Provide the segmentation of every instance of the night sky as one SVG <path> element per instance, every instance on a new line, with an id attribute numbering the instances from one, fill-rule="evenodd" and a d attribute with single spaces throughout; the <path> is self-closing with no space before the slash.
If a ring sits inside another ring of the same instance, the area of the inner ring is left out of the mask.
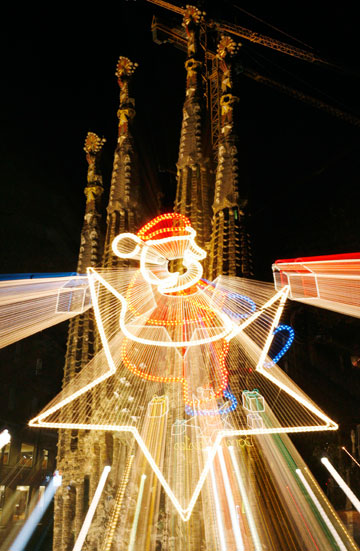
<path id="1" fill-rule="evenodd" d="M 117 126 L 118 87 L 114 73 L 118 55 L 124 55 L 139 63 L 133 87 L 137 110 L 136 135 L 142 163 L 151 164 L 159 174 L 166 210 L 172 207 L 175 187 L 174 174 L 178 148 L 185 77 L 184 54 L 170 45 L 158 46 L 152 42 L 150 24 L 154 13 L 164 20 L 179 23 L 181 17 L 141 0 L 121 0 L 115 8 L 97 6 L 95 10 L 83 7 L 83 12 L 76 17 L 66 2 L 57 13 L 32 9 L 20 16 L 13 13 L 3 20 L 2 45 L 1 127 L 2 135 L 0 150 L 2 181 L 1 220 L 2 272 L 73 270 L 76 260 L 85 199 L 82 191 L 86 181 L 86 166 L 83 144 L 87 131 L 94 131 L 108 139 L 103 156 L 105 186 L 108 190 Z M 240 98 L 240 171 L 244 192 L 249 198 L 256 276 L 269 279 L 271 264 L 277 257 L 359 251 L 359 163 L 360 133 L 358 128 L 240 75 L 238 94 Z M 342 3 L 331 10 L 326 2 L 314 3 L 277 4 L 223 1 L 216 3 L 201 3 L 210 18 L 228 20 L 300 47 L 306 43 L 324 58 L 337 65 L 335 69 L 305 63 L 243 40 L 237 63 L 356 115 L 359 111 L 360 83 L 357 54 L 357 24 L 351 4 Z M 246 15 L 241 9 L 251 12 L 258 20 Z"/>
<path id="2" fill-rule="evenodd" d="M 1 137 L 0 149 L 1 171 L 0 235 L 2 273 L 72 271 L 76 268 L 80 234 L 84 209 L 87 165 L 83 148 L 86 132 L 92 131 L 107 138 L 103 156 L 104 185 L 108 192 L 117 129 L 118 87 L 114 73 L 119 54 L 139 63 L 133 82 L 133 94 L 136 100 L 136 139 L 142 163 L 159 173 L 159 183 L 164 199 L 164 210 L 172 209 L 175 190 L 175 174 L 185 85 L 184 54 L 170 45 L 153 44 L 150 27 L 153 14 L 179 25 L 181 18 L 143 0 L 120 0 L 115 7 L 106 2 L 90 8 L 88 3 L 75 3 L 82 11 L 78 16 L 73 12 L 75 4 L 64 2 L 55 7 L 8 13 L 2 20 L 0 105 Z M 351 125 L 240 75 L 238 94 L 240 98 L 240 177 L 244 194 L 249 198 L 250 223 L 256 278 L 271 280 L 271 263 L 278 258 L 360 251 L 359 203 L 360 199 L 360 126 Z M 331 64 L 321 66 L 303 62 L 244 41 L 239 53 L 238 72 L 243 66 L 319 99 L 360 118 L 360 74 L 358 62 L 358 24 L 354 2 L 342 2 L 333 7 L 327 2 L 260 2 L 224 1 L 199 3 L 210 18 L 226 20 L 300 47 L 310 46 Z"/>

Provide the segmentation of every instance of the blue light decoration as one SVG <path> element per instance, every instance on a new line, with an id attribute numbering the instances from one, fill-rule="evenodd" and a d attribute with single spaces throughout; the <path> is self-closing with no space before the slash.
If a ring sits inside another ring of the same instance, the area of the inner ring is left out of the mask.
<path id="1" fill-rule="evenodd" d="M 238 404 L 236 397 L 232 394 L 228 385 L 227 387 L 223 392 L 223 396 L 231 401 L 231 405 L 223 409 L 219 408 L 211 410 L 194 410 L 189 406 L 185 404 L 185 411 L 187 415 L 192 416 L 203 415 L 210 416 L 219 415 L 217 414 L 223 415 L 227 414 L 235 410 Z"/>
<path id="2" fill-rule="evenodd" d="M 285 344 L 281 349 L 270 362 L 264 362 L 264 368 L 270 368 L 274 365 L 283 357 L 290 347 L 294 340 L 295 333 L 292 327 L 288 325 L 278 325 L 275 329 L 273 333 L 274 336 L 279 333 L 284 331 L 288 332 L 288 338 Z"/>
<path id="3" fill-rule="evenodd" d="M 227 314 L 230 318 L 235 319 L 245 319 L 255 312 L 256 308 L 255 302 L 249 297 L 245 295 L 242 295 L 238 293 L 226 293 L 226 297 L 231 299 L 235 299 L 237 301 L 245 303 L 242 307 L 249 310 L 241 313 L 235 312 L 227 308 L 223 308 L 223 312 Z M 211 286 L 215 288 L 216 286 L 214 283 L 202 277 L 201 281 L 206 283 Z"/>
<path id="4" fill-rule="evenodd" d="M 241 295 L 237 293 L 231 293 L 227 295 L 227 298 L 235 299 L 237 301 L 245 303 L 245 307 L 248 308 L 248 312 L 239 313 L 232 311 L 227 308 L 223 308 L 223 312 L 225 312 L 230 318 L 237 319 L 244 319 L 248 318 L 251 314 L 255 312 L 256 308 L 255 302 L 246 295 Z"/>

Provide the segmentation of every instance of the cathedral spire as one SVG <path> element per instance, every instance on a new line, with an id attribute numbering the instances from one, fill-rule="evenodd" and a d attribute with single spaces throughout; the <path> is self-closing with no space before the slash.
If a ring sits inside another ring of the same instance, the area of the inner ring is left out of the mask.
<path id="1" fill-rule="evenodd" d="M 76 500 L 76 495 L 84 495 L 86 463 L 89 452 L 89 442 L 82 431 L 59 430 L 57 467 L 63 474 L 64 483 L 55 496 L 54 509 L 54 549 L 69 551 L 73 546 L 72 535 L 80 531 L 83 516 L 82 503 Z M 84 149 L 88 163 L 87 182 L 84 192 L 86 197 L 86 205 L 80 245 L 77 269 L 78 273 L 86 273 L 86 267 L 96 266 L 100 263 L 103 242 L 101 228 L 100 202 L 103 191 L 102 178 L 99 168 L 99 158 L 105 139 L 98 137 L 95 133 L 89 132 L 86 137 Z M 95 322 L 93 309 L 89 309 L 84 313 L 70 319 L 63 379 L 63 388 L 69 383 L 93 357 L 95 350 Z M 91 411 L 92 404 L 88 403 L 86 407 Z"/>
<path id="2" fill-rule="evenodd" d="M 104 265 L 110 267 L 116 261 L 111 249 L 111 244 L 114 238 L 120 233 L 128 231 L 135 231 L 138 222 L 139 189 L 133 140 L 131 132 L 131 126 L 135 113 L 135 101 L 130 95 L 129 89 L 132 76 L 137 67 L 137 63 L 133 63 L 126 57 L 120 57 L 117 64 L 116 73 L 120 90 L 120 102 L 118 112 L 118 136 L 114 159 L 107 213 L 107 229 L 104 254 Z"/>
<path id="3" fill-rule="evenodd" d="M 135 117 L 135 100 L 129 96 L 129 83 L 133 74 L 139 64 L 131 62 L 127 57 L 120 56 L 117 65 L 115 74 L 118 79 L 118 83 L 120 90 L 120 98 L 118 114 L 119 122 L 119 129 L 118 131 L 119 141 L 124 140 L 129 134 L 129 127 L 130 121 Z"/>
<path id="4" fill-rule="evenodd" d="M 84 148 L 88 165 L 87 184 L 84 190 L 86 198 L 86 207 L 83 227 L 81 235 L 81 242 L 77 269 L 79 273 L 85 273 L 88 266 L 95 266 L 99 263 L 101 256 L 100 222 L 101 218 L 100 209 L 100 201 L 103 191 L 102 177 L 99 168 L 99 159 L 102 148 L 106 141 L 105 138 L 101 138 L 94 133 L 89 132 L 86 138 Z"/>
<path id="5" fill-rule="evenodd" d="M 179 154 L 177 166 L 177 191 L 174 210 L 190 218 L 193 226 L 197 233 L 197 241 L 201 247 L 208 241 L 210 234 L 211 204 L 212 199 L 211 192 L 211 179 L 210 162 L 204 152 L 205 132 L 204 124 L 205 118 L 205 108 L 203 100 L 202 80 L 203 62 L 203 52 L 199 42 L 200 27 L 204 14 L 194 6 L 187 6 L 184 16 L 183 24 L 187 35 L 187 59 L 185 64 L 186 74 L 186 95 L 183 110 L 183 118 L 181 132 Z"/>
<path id="6" fill-rule="evenodd" d="M 239 98 L 233 94 L 233 83 L 232 60 L 238 49 L 238 45 L 228 36 L 222 36 L 218 46 L 217 55 L 221 72 L 221 95 L 220 99 L 221 113 L 221 132 L 219 141 L 218 160 L 213 207 L 212 232 L 209 247 L 208 277 L 213 280 L 218 274 L 243 276 L 247 277 L 252 275 L 251 255 L 248 236 L 246 232 L 245 215 L 246 200 L 242 194 L 239 185 L 238 154 L 238 142 L 236 132 L 236 114 Z"/>

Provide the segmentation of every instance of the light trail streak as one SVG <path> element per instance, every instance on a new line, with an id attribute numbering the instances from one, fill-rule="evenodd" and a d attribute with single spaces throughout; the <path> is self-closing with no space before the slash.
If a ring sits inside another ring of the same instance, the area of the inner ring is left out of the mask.
<path id="1" fill-rule="evenodd" d="M 235 452 L 233 446 L 229 446 L 228 449 L 229 450 L 235 473 L 244 507 L 250 530 L 254 546 L 256 551 L 262 551 L 262 547 L 258 533 L 256 527 L 252 513 L 250 504 L 247 495 L 244 484 L 242 480 L 238 464 L 236 459 Z"/>
<path id="2" fill-rule="evenodd" d="M 110 551 L 111 549 L 113 538 L 120 513 L 124 495 L 129 478 L 131 468 L 134 457 L 132 453 L 129 457 L 124 473 L 121 483 L 118 490 L 116 498 L 116 503 L 112 515 L 107 535 L 105 544 L 104 551 Z"/>
<path id="3" fill-rule="evenodd" d="M 235 539 L 236 543 L 236 551 L 244 551 L 244 546 L 239 526 L 239 522 L 237 517 L 234 499 L 231 489 L 231 487 L 227 471 L 222 447 L 220 446 L 218 451 L 218 455 L 225 488 L 225 491 L 229 507 L 232 525 Z"/>
<path id="4" fill-rule="evenodd" d="M 267 338 L 262 350 L 256 369 L 258 370 L 263 369 L 266 357 L 269 351 L 272 341 L 274 337 L 274 329 L 278 326 L 289 292 L 289 288 L 285 287 L 283 294 L 280 299 L 280 303 L 277 311 L 272 322 Z"/>
<path id="5" fill-rule="evenodd" d="M 146 478 L 147 478 L 145 474 L 143 474 L 141 480 L 139 492 L 136 507 L 134 519 L 131 532 L 129 545 L 128 550 L 129 551 L 133 551 L 136 535 L 142 500 L 144 489 L 145 482 Z"/>
<path id="6" fill-rule="evenodd" d="M 338 525 L 341 529 L 345 535 L 349 543 L 354 551 L 359 551 L 358 547 L 353 540 L 349 533 L 345 528 L 343 523 L 340 522 Z M 306 470 L 307 475 L 311 480 L 313 485 L 318 488 L 318 489 L 321 493 L 321 489 L 320 489 L 318 484 L 307 467 L 304 468 L 305 472 Z M 325 496 L 323 496 L 329 508 L 329 510 L 335 519 L 337 521 L 339 520 L 338 519 L 328 500 L 327 500 Z"/>
<path id="7" fill-rule="evenodd" d="M 334 538 L 336 542 L 339 547 L 340 551 L 347 551 L 345 546 L 339 536 L 337 532 L 331 522 L 311 488 L 300 469 L 296 469 L 297 474 L 303 484 L 318 510 L 330 532 Z"/>
<path id="8" fill-rule="evenodd" d="M 38 502 L 27 520 L 8 551 L 23 551 L 51 501 L 62 481 L 62 477 L 56 472 L 45 490 L 42 500 Z"/>
<path id="9" fill-rule="evenodd" d="M 323 457 L 321 461 L 339 485 L 359 513 L 360 513 L 360 501 L 345 482 L 327 458 Z"/>
<path id="10" fill-rule="evenodd" d="M 10 442 L 11 438 L 11 436 L 7 429 L 4 429 L 0 434 L 0 449 L 1 449 Z"/>
<path id="11" fill-rule="evenodd" d="M 219 535 L 221 551 L 226 551 L 227 549 L 224 530 L 222 519 L 221 510 L 216 482 L 214 470 L 213 466 L 211 464 L 210 470 L 213 492 L 214 496 L 215 506 Z"/>
<path id="12" fill-rule="evenodd" d="M 309 533 L 310 537 L 314 544 L 317 550 L 320 551 L 319 548 L 314 539 L 302 513 L 291 491 L 289 487 L 287 485 L 286 487 L 288 490 L 291 498 L 299 514 L 303 521 L 308 533 Z"/>
<path id="13" fill-rule="evenodd" d="M 359 463 L 350 453 L 343 445 L 341 449 L 353 460 L 353 461 L 360 469 L 360 465 Z"/>
<path id="14" fill-rule="evenodd" d="M 128 304 L 125 298 L 113 287 L 94 269 L 88 268 L 88 272 L 91 294 L 94 308 L 97 325 L 99 331 L 102 326 L 102 321 L 100 312 L 96 304 L 98 300 L 94 280 L 96 280 L 100 283 L 121 302 L 122 306 L 119 319 L 120 327 L 122 331 L 130 340 L 138 342 L 142 344 L 176 348 L 190 346 L 195 346 L 212 342 L 228 336 L 235 324 L 218 310 L 216 312 L 224 323 L 224 327 L 223 331 L 216 334 L 216 336 L 210 336 L 188 341 L 182 341 L 156 340 L 139 337 L 127 329 L 126 322 L 126 316 Z M 99 333 L 106 339 L 104 329 Z M 112 359 L 107 356 L 111 366 Z M 234 336 L 241 331 L 237 330 Z"/>
<path id="15" fill-rule="evenodd" d="M 81 551 L 83 545 L 86 537 L 93 518 L 94 514 L 102 493 L 106 480 L 111 469 L 111 466 L 105 466 L 101 476 L 94 495 L 80 531 L 77 539 L 74 546 L 73 551 Z"/>

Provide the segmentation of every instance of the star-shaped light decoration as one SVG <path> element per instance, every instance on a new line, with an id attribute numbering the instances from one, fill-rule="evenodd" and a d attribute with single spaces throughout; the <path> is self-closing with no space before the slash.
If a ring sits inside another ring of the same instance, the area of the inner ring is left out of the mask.
<path id="1" fill-rule="evenodd" d="M 238 437 L 336 429 L 337 425 L 318 408 L 289 378 L 274 362 L 281 356 L 281 351 L 274 355 L 274 345 L 286 350 L 292 337 L 290 328 L 278 325 L 289 292 L 286 285 L 276 292 L 271 284 L 244 279 L 221 276 L 211 283 L 203 279 L 201 262 L 206 253 L 195 243 L 196 233 L 188 219 L 179 214 L 170 213 L 156 218 L 135 234 L 122 234 L 113 241 L 113 252 L 121 258 L 140 262 L 137 266 L 112 269 L 88 269 L 92 301 L 103 348 L 42 412 L 30 422 L 30 426 L 131 432 L 183 521 L 188 520 L 218 451 L 234 443 Z M 173 260 L 183 260 L 184 273 L 169 271 Z"/>

